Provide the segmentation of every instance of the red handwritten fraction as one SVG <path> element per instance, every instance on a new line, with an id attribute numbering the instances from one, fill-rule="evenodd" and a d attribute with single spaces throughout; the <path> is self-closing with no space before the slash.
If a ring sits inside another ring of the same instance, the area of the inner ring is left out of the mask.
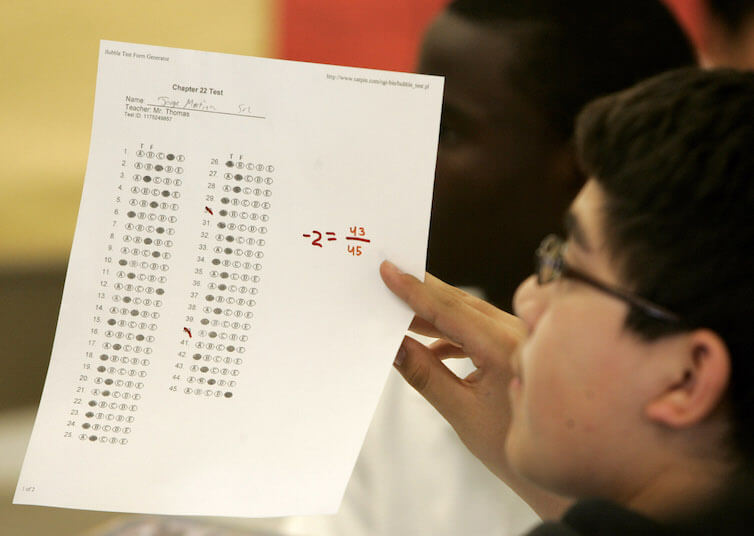
<path id="1" fill-rule="evenodd" d="M 371 239 L 366 237 L 366 229 L 363 227 L 354 226 L 348 228 L 350 236 L 345 237 L 346 240 L 355 241 L 366 243 L 371 243 Z M 323 248 L 322 240 L 323 234 L 319 230 L 314 230 L 310 233 L 305 233 L 301 235 L 305 238 L 310 238 L 315 237 L 311 242 L 312 246 Z M 353 256 L 359 256 L 363 254 L 362 245 L 347 245 L 347 252 Z M 327 238 L 327 241 L 337 241 L 337 233 L 330 231 L 324 233 Z"/>

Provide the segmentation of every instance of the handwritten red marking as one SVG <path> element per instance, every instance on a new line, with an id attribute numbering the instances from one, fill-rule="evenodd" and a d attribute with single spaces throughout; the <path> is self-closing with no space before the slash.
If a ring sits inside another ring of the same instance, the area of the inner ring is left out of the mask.
<path id="1" fill-rule="evenodd" d="M 357 237 L 346 237 L 346 240 L 354 240 L 364 242 L 368 242 L 366 243 L 372 242 L 370 241 L 372 240 L 363 238 Z"/>
<path id="2" fill-rule="evenodd" d="M 307 237 L 307 238 L 311 237 L 311 234 L 303 234 L 303 237 Z"/>
<path id="3" fill-rule="evenodd" d="M 312 245 L 317 246 L 321 248 L 323 247 L 321 243 L 321 240 L 322 236 L 320 232 L 315 230 L 316 231 L 312 231 L 317 234 L 317 238 L 313 241 L 312 240 Z"/>
<path id="4" fill-rule="evenodd" d="M 190 338 L 192 337 L 192 336 L 191 332 L 189 328 L 184 327 L 183 330 L 183 331 L 187 333 Z"/>
<path id="5" fill-rule="evenodd" d="M 213 214 L 213 212 L 209 207 L 205 206 L 205 210 L 211 214 L 212 216 Z"/>

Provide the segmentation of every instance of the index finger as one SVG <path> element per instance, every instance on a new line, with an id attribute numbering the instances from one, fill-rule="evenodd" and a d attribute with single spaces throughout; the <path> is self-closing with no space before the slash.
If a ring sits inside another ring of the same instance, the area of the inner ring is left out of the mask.
<path id="1" fill-rule="evenodd" d="M 388 260 L 380 265 L 380 273 L 387 287 L 414 310 L 417 316 L 436 328 L 442 336 L 461 346 L 469 355 L 482 356 L 502 350 L 513 350 L 519 338 L 515 329 L 509 329 L 504 323 L 491 318 L 460 298 L 453 287 L 433 277 L 428 277 L 424 284 L 409 274 L 403 273 Z M 415 320 L 414 324 L 422 324 Z"/>

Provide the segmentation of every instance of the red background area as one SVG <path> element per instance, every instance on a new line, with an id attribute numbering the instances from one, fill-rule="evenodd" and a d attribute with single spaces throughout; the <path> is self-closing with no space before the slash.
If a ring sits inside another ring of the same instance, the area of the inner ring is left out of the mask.
<path id="1" fill-rule="evenodd" d="M 286 59 L 401 71 L 414 71 L 417 51 L 423 31 L 432 19 L 447 4 L 449 0 L 282 0 L 280 6 L 280 40 L 278 49 L 280 57 Z"/>
<path id="2" fill-rule="evenodd" d="M 692 43 L 697 47 L 703 47 L 704 38 L 702 29 L 704 17 L 706 17 L 706 11 L 702 0 L 662 0 L 676 16 L 679 22 L 680 26 L 684 28 Z"/>

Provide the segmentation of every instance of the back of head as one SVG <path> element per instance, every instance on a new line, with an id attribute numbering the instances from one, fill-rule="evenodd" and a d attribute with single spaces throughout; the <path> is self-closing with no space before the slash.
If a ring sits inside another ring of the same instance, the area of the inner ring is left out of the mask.
<path id="1" fill-rule="evenodd" d="M 658 0 L 612 0 L 608 2 L 565 2 L 561 0 L 456 0 L 449 5 L 450 12 L 514 33 L 521 39 L 519 64 L 510 73 L 513 83 L 526 95 L 536 100 L 550 115 L 554 126 L 567 138 L 571 135 L 575 115 L 582 106 L 596 97 L 617 91 L 660 72 L 695 63 L 691 45 L 671 14 Z"/>
<path id="2" fill-rule="evenodd" d="M 577 122 L 577 149 L 586 173 L 597 180 L 606 193 L 605 226 L 606 241 L 625 282 L 637 293 L 678 313 L 684 319 L 684 326 L 669 326 L 632 311 L 627 318 L 627 327 L 649 341 L 680 329 L 709 328 L 719 335 L 728 347 L 732 368 L 728 393 L 732 413 L 736 453 L 750 457 L 754 452 L 754 346 L 750 322 L 754 314 L 754 153 L 754 74 L 727 70 L 707 71 L 683 68 L 654 78 L 627 90 L 594 102 L 585 108 Z"/>

